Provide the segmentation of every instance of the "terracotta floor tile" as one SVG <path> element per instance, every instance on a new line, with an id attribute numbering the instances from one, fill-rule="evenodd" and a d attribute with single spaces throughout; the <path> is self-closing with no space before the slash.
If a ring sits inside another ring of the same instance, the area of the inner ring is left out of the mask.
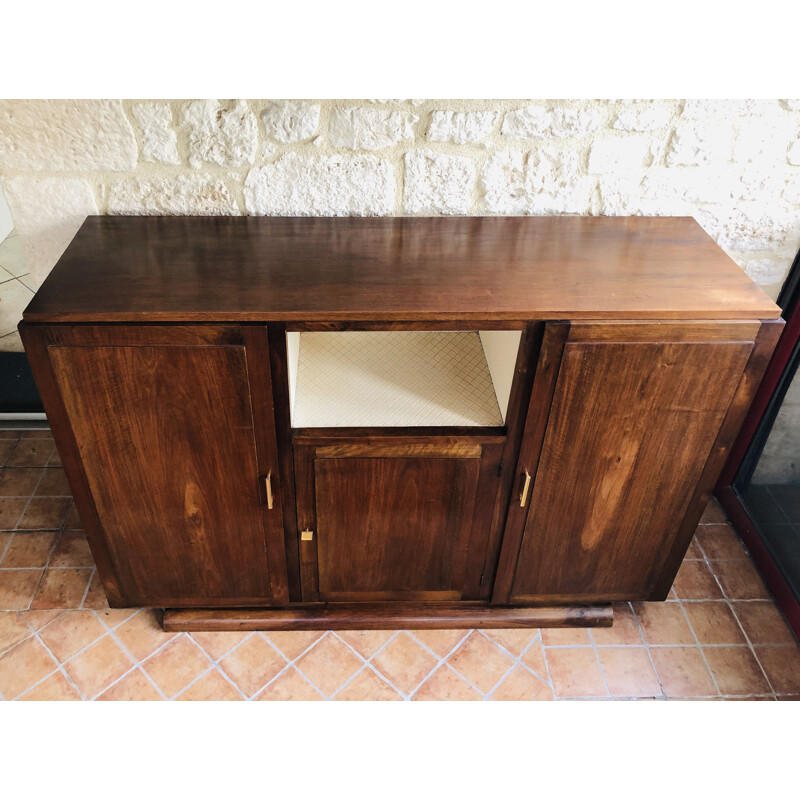
<path id="1" fill-rule="evenodd" d="M 607 696 L 605 684 L 593 649 L 585 648 L 557 648 L 547 650 L 547 657 L 550 674 L 556 695 L 560 697 L 596 697 Z"/>
<path id="2" fill-rule="evenodd" d="M 755 648 L 759 660 L 775 692 L 779 694 L 793 694 L 800 693 L 800 648 L 796 645 L 786 645 L 782 646 L 759 646 Z"/>
<path id="3" fill-rule="evenodd" d="M 736 600 L 761 599 L 770 599 L 769 593 L 756 569 L 748 559 L 747 561 L 726 561 L 714 562 L 714 569 L 726 595 L 729 599 Z"/>
<path id="4" fill-rule="evenodd" d="M 0 610 L 14 610 L 27 609 L 31 603 L 42 576 L 44 570 L 38 569 L 12 570 L 0 570 Z"/>
<path id="5" fill-rule="evenodd" d="M 71 500 L 67 498 L 53 497 L 33 497 L 30 501 L 18 524 L 18 530 L 56 530 L 60 529 L 65 519 Z"/>
<path id="6" fill-rule="evenodd" d="M 44 470 L 44 473 L 34 493 L 35 496 L 60 497 L 67 497 L 71 498 L 71 492 L 63 468 L 57 467 L 49 467 Z"/>
<path id="7" fill-rule="evenodd" d="M 37 567 L 42 568 L 46 566 L 54 545 L 57 534 L 53 532 L 33 532 L 31 533 L 16 533 L 6 549 L 5 554 L 0 564 L 1 568 L 32 568 Z"/>
<path id="8" fill-rule="evenodd" d="M 629 603 L 615 603 L 613 607 L 614 614 L 612 628 L 597 627 L 591 629 L 591 635 L 595 643 L 600 646 L 627 645 L 643 645 L 643 640 Z"/>
<path id="9" fill-rule="evenodd" d="M 5 531 L 0 531 L 0 562 L 4 555 L 6 549 L 8 545 L 11 541 L 14 535 L 12 532 Z"/>
<path id="10" fill-rule="evenodd" d="M 401 695 L 384 680 L 367 666 L 355 676 L 342 690 L 335 695 L 334 700 L 351 701 L 365 701 L 402 700 Z"/>
<path id="11" fill-rule="evenodd" d="M 269 641 L 289 660 L 293 660 L 297 658 L 324 635 L 324 631 L 274 631 L 264 633 Z"/>
<path id="12" fill-rule="evenodd" d="M 445 664 L 441 667 L 422 684 L 412 697 L 413 701 L 474 701 L 482 699 L 481 695 L 462 678 Z"/>
<path id="13" fill-rule="evenodd" d="M 715 498 L 711 498 L 700 520 L 701 524 L 728 523 L 727 517 L 721 506 Z"/>
<path id="14" fill-rule="evenodd" d="M 179 635 L 165 647 L 141 665 L 144 670 L 167 697 L 171 698 L 207 669 L 211 663 L 198 647 L 188 637 Z"/>
<path id="15" fill-rule="evenodd" d="M 744 546 L 732 527 L 726 524 L 702 525 L 697 531 L 696 538 L 702 550 L 709 560 L 728 560 L 747 559 L 749 556 Z"/>
<path id="16" fill-rule="evenodd" d="M 505 674 L 513 665 L 513 660 L 505 651 L 478 631 L 474 631 L 464 643 L 447 659 L 447 663 L 481 692 L 487 694 L 494 688 Z"/>
<path id="17" fill-rule="evenodd" d="M 696 697 L 718 694 L 698 647 L 652 647 L 650 652 L 663 688 L 666 695 L 670 697 Z"/>
<path id="18" fill-rule="evenodd" d="M 255 699 L 259 701 L 302 701 L 313 700 L 317 701 L 325 699 L 294 667 L 289 667 L 262 691 Z"/>
<path id="19" fill-rule="evenodd" d="M 0 654 L 15 646 L 32 634 L 31 631 L 17 612 L 13 611 L 0 612 Z"/>
<path id="20" fill-rule="evenodd" d="M 68 681 L 61 672 L 55 672 L 43 681 L 19 697 L 18 700 L 29 701 L 79 701 L 82 699 L 78 691 Z"/>
<path id="21" fill-rule="evenodd" d="M 8 439 L 0 438 L 0 466 L 4 465 L 9 457 L 12 455 L 17 443 L 17 439 Z"/>
<path id="22" fill-rule="evenodd" d="M 673 586 L 679 598 L 686 600 L 701 600 L 722 598 L 722 593 L 714 577 L 705 562 L 695 561 L 684 561 L 679 569 Z"/>
<path id="23" fill-rule="evenodd" d="M 50 567 L 94 567 L 94 562 L 84 531 L 64 531 L 61 535 L 52 556 L 50 563 Z"/>
<path id="24" fill-rule="evenodd" d="M 139 661 L 144 660 L 156 650 L 174 638 L 177 634 L 164 632 L 156 616 L 155 612 L 149 609 L 145 609 L 129 619 L 114 630 L 114 634 L 126 649 Z"/>
<path id="25" fill-rule="evenodd" d="M 516 666 L 513 670 L 493 692 L 490 699 L 503 701 L 530 700 L 554 700 L 553 692 L 550 686 L 521 666 Z"/>
<path id="26" fill-rule="evenodd" d="M 430 629 L 412 630 L 409 632 L 424 645 L 439 657 L 442 658 L 449 654 L 469 632 L 468 630 Z"/>
<path id="27" fill-rule="evenodd" d="M 703 645 L 715 644 L 726 645 L 732 645 L 745 644 L 745 638 L 736 620 L 727 603 L 723 601 L 710 601 L 706 602 L 685 603 L 685 610 L 686 614 L 699 642 Z"/>
<path id="28" fill-rule="evenodd" d="M 23 620 L 27 623 L 30 628 L 35 631 L 39 631 L 44 627 L 66 612 L 60 609 L 22 611 L 18 612 Z"/>
<path id="29" fill-rule="evenodd" d="M 33 600 L 31 607 L 35 609 L 78 608 L 81 603 L 92 575 L 92 569 L 80 568 L 48 569 L 46 569 L 41 583 Z"/>
<path id="30" fill-rule="evenodd" d="M 533 643 L 521 657 L 521 661 L 539 677 L 546 683 L 548 680 L 548 673 L 543 644 L 540 639 Z"/>
<path id="31" fill-rule="evenodd" d="M 21 432 L 19 438 L 24 439 L 53 439 L 52 433 L 49 427 L 45 426 L 40 428 L 32 428 Z"/>
<path id="32" fill-rule="evenodd" d="M 184 701 L 238 701 L 243 700 L 241 693 L 214 668 L 200 678 L 174 699 Z"/>
<path id="33" fill-rule="evenodd" d="M 748 637 L 753 644 L 793 644 L 796 640 L 779 609 L 770 599 L 763 601 L 745 601 L 732 603 L 734 610 Z"/>
<path id="34" fill-rule="evenodd" d="M 41 629 L 39 633 L 42 640 L 60 662 L 64 662 L 89 645 L 106 634 L 106 628 L 92 611 L 77 610 L 66 612 L 53 622 Z"/>
<path id="35" fill-rule="evenodd" d="M 64 668 L 69 676 L 87 698 L 92 698 L 104 690 L 132 667 L 133 663 L 110 636 L 107 635 L 65 664 Z"/>
<path id="36" fill-rule="evenodd" d="M 250 697 L 260 690 L 263 686 L 274 678 L 287 664 L 286 660 L 259 634 L 248 639 L 227 655 L 219 663 L 225 673 L 233 680 L 246 696 Z"/>
<path id="37" fill-rule="evenodd" d="M 402 632 L 394 639 L 380 652 L 371 660 L 378 670 L 403 692 L 408 694 L 415 689 L 437 664 L 437 660 L 407 633 Z"/>
<path id="38" fill-rule="evenodd" d="M 96 700 L 107 701 L 154 701 L 163 700 L 161 695 L 142 671 L 137 668 L 120 679 L 99 696 Z"/>
<path id="39" fill-rule="evenodd" d="M 371 658 L 374 653 L 378 650 L 391 638 L 395 635 L 395 631 L 371 630 L 359 630 L 357 631 L 337 631 L 338 635 L 366 659 Z"/>
<path id="40" fill-rule="evenodd" d="M 697 540 L 697 535 L 694 536 L 685 555 L 684 560 L 703 560 L 704 555 L 699 546 Z"/>
<path id="41" fill-rule="evenodd" d="M 14 449 L 8 457 L 5 465 L 11 467 L 42 467 L 47 464 L 55 448 L 53 438 L 29 439 L 21 438 L 17 443 Z"/>
<path id="42" fill-rule="evenodd" d="M 23 512 L 28 502 L 28 498 L 22 497 L 18 498 L 0 497 L 0 530 L 15 530 L 19 519 Z"/>
<path id="43" fill-rule="evenodd" d="M 42 679 L 57 668 L 57 664 L 44 647 L 34 638 L 26 640 L 0 658 L 0 692 L 5 699 L 12 699 Z"/>
<path id="44" fill-rule="evenodd" d="M 598 655 L 611 695 L 618 697 L 658 697 L 662 694 L 660 684 L 644 647 L 598 647 Z"/>
<path id="45" fill-rule="evenodd" d="M 42 476 L 43 468 L 2 468 L 0 471 L 0 497 L 28 497 L 33 494 Z"/>
<path id="46" fill-rule="evenodd" d="M 540 635 L 539 629 L 532 628 L 530 629 L 490 629 L 483 631 L 488 637 L 499 644 L 516 657 L 536 638 Z"/>
<path id="47" fill-rule="evenodd" d="M 363 661 L 357 657 L 347 645 L 329 632 L 307 653 L 302 656 L 296 663 L 301 672 L 324 694 L 328 697 L 332 694 L 362 666 Z"/>
<path id="48" fill-rule="evenodd" d="M 233 631 L 225 631 L 215 632 L 194 632 L 190 634 L 191 638 L 213 659 L 217 661 L 235 647 L 240 644 L 246 639 L 253 635 L 251 632 Z"/>
<path id="49" fill-rule="evenodd" d="M 637 617 L 641 626 L 645 641 L 649 645 L 692 645 L 696 643 L 680 605 L 672 602 L 655 603 L 638 603 L 633 606 Z"/>
<path id="50" fill-rule="evenodd" d="M 55 447 L 48 462 L 48 466 L 62 466 L 62 462 L 58 451 Z"/>
<path id="51" fill-rule="evenodd" d="M 83 608 L 99 609 L 109 609 L 108 601 L 100 579 L 99 574 L 95 572 L 90 582 L 89 587 L 83 602 Z"/>
<path id="52" fill-rule="evenodd" d="M 568 627 L 566 628 L 541 628 L 542 640 L 545 646 L 588 646 L 592 644 L 588 628 L 575 627 L 575 628 Z"/>
<path id="53" fill-rule="evenodd" d="M 747 646 L 738 647 L 720 647 L 704 649 L 706 659 L 722 694 L 742 695 L 753 694 L 765 694 L 771 691 L 761 669 Z"/>
<path id="54" fill-rule="evenodd" d="M 108 608 L 94 611 L 98 617 L 108 628 L 113 630 L 140 610 L 137 608 L 131 608 L 111 609 Z"/>

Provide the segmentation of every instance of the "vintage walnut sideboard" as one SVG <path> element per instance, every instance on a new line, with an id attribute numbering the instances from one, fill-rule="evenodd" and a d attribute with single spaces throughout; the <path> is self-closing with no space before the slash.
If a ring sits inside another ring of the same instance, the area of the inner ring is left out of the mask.
<path id="1" fill-rule="evenodd" d="M 498 627 L 612 623 L 611 601 L 665 599 L 780 332 L 779 310 L 691 218 L 285 218 L 89 217 L 24 313 L 20 331 L 110 605 L 162 607 L 170 630 L 423 627 Z"/>

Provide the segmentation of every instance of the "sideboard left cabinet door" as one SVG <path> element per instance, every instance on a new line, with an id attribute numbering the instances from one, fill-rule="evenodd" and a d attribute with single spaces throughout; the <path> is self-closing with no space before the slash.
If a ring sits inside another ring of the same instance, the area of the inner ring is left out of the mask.
<path id="1" fill-rule="evenodd" d="M 111 605 L 176 606 L 263 604 L 287 600 L 274 424 L 272 420 L 267 335 L 264 326 L 174 325 L 132 326 L 30 325 L 23 329 L 24 342 Z"/>
<path id="2" fill-rule="evenodd" d="M 493 602 L 532 603 L 661 599 L 665 598 L 724 459 L 724 452 L 741 421 L 777 332 L 767 333 L 768 345 L 756 344 L 760 330 L 770 327 L 756 322 L 646 323 L 582 323 L 548 325 L 536 375 L 519 464 L 521 486 L 509 514 Z"/>

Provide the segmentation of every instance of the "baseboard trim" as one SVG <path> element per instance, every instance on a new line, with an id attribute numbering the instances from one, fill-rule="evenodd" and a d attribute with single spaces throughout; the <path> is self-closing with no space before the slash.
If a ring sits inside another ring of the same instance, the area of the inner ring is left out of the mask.
<path id="1" fill-rule="evenodd" d="M 528 607 L 498 607 L 451 604 L 376 603 L 321 605 L 275 609 L 165 609 L 162 628 L 169 632 L 192 631 L 310 630 L 421 629 L 519 628 L 559 627 L 610 627 L 614 621 L 612 605 Z"/>

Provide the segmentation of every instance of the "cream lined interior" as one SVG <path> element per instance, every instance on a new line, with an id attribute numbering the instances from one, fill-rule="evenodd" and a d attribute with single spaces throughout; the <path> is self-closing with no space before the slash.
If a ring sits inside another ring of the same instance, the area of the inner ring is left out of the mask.
<path id="1" fill-rule="evenodd" d="M 287 347 L 292 427 L 501 426 L 504 422 L 520 338 L 520 331 L 402 331 L 288 332 Z"/>

